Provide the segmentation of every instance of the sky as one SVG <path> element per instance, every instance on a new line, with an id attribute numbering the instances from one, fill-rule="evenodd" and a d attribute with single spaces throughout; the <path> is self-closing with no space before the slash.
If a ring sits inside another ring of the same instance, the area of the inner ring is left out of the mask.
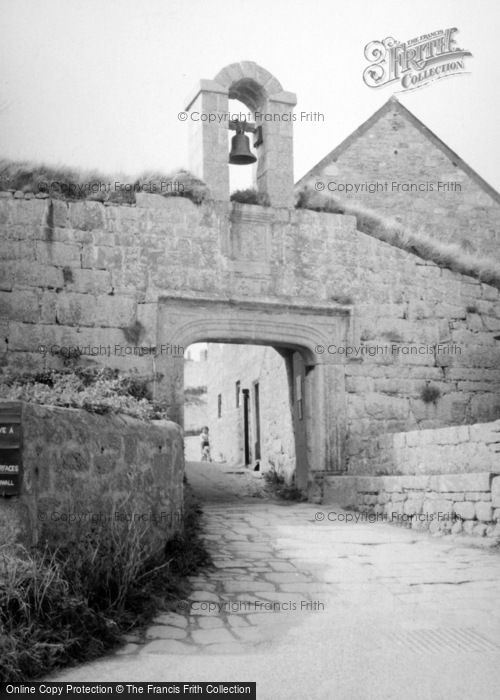
<path id="1" fill-rule="evenodd" d="M 253 60 L 271 72 L 288 91 L 297 93 L 297 111 L 323 112 L 324 122 L 294 123 L 295 181 L 301 177 L 392 96 L 394 87 L 368 88 L 361 78 L 368 64 L 363 53 L 367 43 L 391 36 L 401 41 L 450 27 L 457 27 L 457 44 L 473 54 L 466 61 L 467 74 L 435 82 L 425 88 L 398 93 L 397 98 L 494 187 L 500 191 L 500 63 L 498 57 L 500 6 L 499 0 L 420 0 L 416 2 L 385 0 L 251 0 L 101 0 L 0 0 L 0 157 L 134 174 L 154 169 L 167 173 L 189 165 L 188 125 L 177 118 L 201 78 L 212 79 L 224 66 L 242 60 Z"/>

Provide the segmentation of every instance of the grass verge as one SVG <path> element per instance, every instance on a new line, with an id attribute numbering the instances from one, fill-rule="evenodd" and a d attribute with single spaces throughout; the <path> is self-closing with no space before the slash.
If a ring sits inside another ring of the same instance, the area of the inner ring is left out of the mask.
<path id="1" fill-rule="evenodd" d="M 158 550 L 154 549 L 148 533 L 140 525 L 113 521 L 94 523 L 87 521 L 78 529 L 69 529 L 55 545 L 44 544 L 31 550 L 5 543 L 0 546 L 0 682 L 23 682 L 35 679 L 59 668 L 96 658 L 118 645 L 124 633 L 139 625 L 147 624 L 158 610 L 171 609 L 190 592 L 186 577 L 211 562 L 200 535 L 200 510 L 190 491 L 186 488 L 183 529 Z"/>

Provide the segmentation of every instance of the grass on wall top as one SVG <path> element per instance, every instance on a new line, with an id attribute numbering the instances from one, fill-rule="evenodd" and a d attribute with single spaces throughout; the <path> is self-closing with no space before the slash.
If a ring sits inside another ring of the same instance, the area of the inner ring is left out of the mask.
<path id="1" fill-rule="evenodd" d="M 65 166 L 53 166 L 25 161 L 12 161 L 0 158 L 0 191 L 19 191 L 23 193 L 44 194 L 56 199 L 73 200 L 84 200 L 133 204 L 135 200 L 135 193 L 140 192 L 165 196 L 179 196 L 189 198 L 198 205 L 208 196 L 208 188 L 204 183 L 189 172 L 182 169 L 168 174 L 155 170 L 150 170 L 133 177 L 120 173 L 103 173 L 96 170 L 86 170 Z"/>
<path id="2" fill-rule="evenodd" d="M 230 201 L 246 204 L 258 205 L 267 207 L 271 205 L 267 193 L 259 192 L 254 188 L 248 188 L 246 189 L 238 189 L 231 193 L 230 197 Z"/>
<path id="3" fill-rule="evenodd" d="M 360 204 L 314 190 L 306 185 L 298 194 L 296 207 L 322 212 L 352 215 L 356 217 L 357 229 L 362 232 L 422 258 L 434 262 L 439 266 L 461 274 L 470 276 L 484 283 L 500 289 L 500 265 L 488 257 L 483 257 L 467 251 L 458 244 L 444 242 L 433 238 L 423 231 L 411 231 L 397 221 Z"/>
<path id="4" fill-rule="evenodd" d="M 199 205 L 210 195 L 206 184 L 184 169 L 167 175 L 153 169 L 133 178 L 120 174 L 105 174 L 95 170 L 83 170 L 66 166 L 55 166 L 0 159 L 0 191 L 18 191 L 35 195 L 43 193 L 55 199 L 113 202 L 117 204 L 134 204 L 136 192 L 158 194 L 162 196 L 182 196 Z M 356 216 L 357 230 L 458 273 L 471 276 L 500 290 L 500 265 L 489 258 L 479 256 L 459 245 L 436 240 L 423 231 L 411 231 L 399 222 L 358 203 L 320 192 L 307 185 L 298 192 L 297 207 L 322 212 L 346 214 Z M 264 205 L 269 204 L 251 189 L 232 193 L 231 200 Z"/>

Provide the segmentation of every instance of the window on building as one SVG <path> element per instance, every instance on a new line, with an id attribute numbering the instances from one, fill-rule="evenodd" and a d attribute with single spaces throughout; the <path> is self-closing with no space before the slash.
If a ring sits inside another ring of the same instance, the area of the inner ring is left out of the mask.
<path id="1" fill-rule="evenodd" d="M 235 404 L 236 408 L 240 408 L 240 399 L 241 387 L 241 383 L 238 379 L 235 384 Z"/>
<path id="2" fill-rule="evenodd" d="M 218 418 L 221 418 L 222 414 L 222 395 L 220 394 L 219 393 L 217 398 L 218 404 Z"/>

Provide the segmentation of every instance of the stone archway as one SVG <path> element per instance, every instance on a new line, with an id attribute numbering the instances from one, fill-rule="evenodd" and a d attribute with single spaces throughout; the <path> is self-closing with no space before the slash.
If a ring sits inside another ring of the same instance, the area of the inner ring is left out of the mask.
<path id="1" fill-rule="evenodd" d="M 250 108 L 255 110 L 269 95 L 276 95 L 282 92 L 283 88 L 279 81 L 266 69 L 252 61 L 244 61 L 231 64 L 221 69 L 214 79 L 215 82 L 228 90 L 230 98 L 238 99 Z"/>
<path id="2" fill-rule="evenodd" d="M 184 365 L 182 353 L 171 352 L 171 348 L 185 348 L 196 342 L 240 343 L 271 346 L 281 352 L 292 351 L 300 353 L 305 369 L 304 393 L 305 401 L 305 423 L 307 464 L 300 472 L 300 487 L 310 493 L 314 482 L 321 474 L 342 472 L 344 468 L 344 447 L 346 427 L 344 366 L 340 363 L 334 363 L 316 350 L 318 346 L 328 347 L 331 343 L 345 343 L 348 330 L 348 313 L 341 309 L 289 305 L 277 303 L 162 297 L 158 303 L 157 350 L 157 370 L 165 376 L 161 386 L 162 396 L 169 406 L 171 419 L 183 425 L 184 381 Z"/>

